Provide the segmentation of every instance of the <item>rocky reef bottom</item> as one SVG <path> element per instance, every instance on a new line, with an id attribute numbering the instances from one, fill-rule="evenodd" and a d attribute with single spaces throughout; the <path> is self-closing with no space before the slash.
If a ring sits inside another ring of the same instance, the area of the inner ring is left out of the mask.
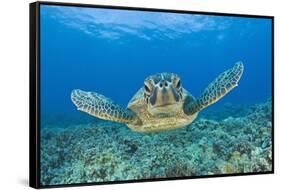
<path id="1" fill-rule="evenodd" d="M 65 128 L 45 127 L 41 129 L 41 185 L 53 185 L 77 183 L 104 182 L 108 181 L 129 180 L 173 177 L 194 176 L 226 174 L 240 173 L 263 172 L 272 170 L 272 146 L 271 142 L 272 126 L 272 101 L 270 99 L 264 103 L 253 105 L 247 108 L 244 116 L 234 117 L 228 117 L 220 121 L 203 118 L 199 116 L 196 121 L 192 124 L 184 128 L 158 133 L 149 134 L 132 132 L 129 128 L 122 124 L 104 121 L 100 121 L 95 123 L 69 126 Z"/>

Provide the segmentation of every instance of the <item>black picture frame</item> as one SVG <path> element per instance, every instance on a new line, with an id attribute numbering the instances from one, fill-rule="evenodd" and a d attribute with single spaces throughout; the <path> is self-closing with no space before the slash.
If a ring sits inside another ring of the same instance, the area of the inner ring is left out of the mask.
<path id="1" fill-rule="evenodd" d="M 29 50 L 29 57 L 30 61 L 29 68 L 29 185 L 34 188 L 43 188 L 66 187 L 93 185 L 116 184 L 125 183 L 148 182 L 154 181 L 173 180 L 203 178 L 225 177 L 232 176 L 257 175 L 260 174 L 274 174 L 274 16 L 253 15 L 243 14 L 223 13 L 180 10 L 162 9 L 151 8 L 131 7 L 120 6 L 102 5 L 84 4 L 72 3 L 50 2 L 40 1 L 40 2 L 29 3 L 29 37 L 30 41 Z M 52 185 L 42 186 L 40 183 L 40 5 L 47 5 L 70 6 L 78 7 L 101 8 L 111 9 L 144 11 L 157 12 L 180 13 L 208 15 L 230 16 L 235 17 L 258 18 L 263 18 L 270 19 L 272 23 L 271 25 L 272 35 L 272 81 L 272 135 L 272 171 L 231 174 L 210 175 L 202 176 L 179 177 L 150 179 L 134 180 L 120 181 L 100 182 L 86 183 L 72 184 Z"/>

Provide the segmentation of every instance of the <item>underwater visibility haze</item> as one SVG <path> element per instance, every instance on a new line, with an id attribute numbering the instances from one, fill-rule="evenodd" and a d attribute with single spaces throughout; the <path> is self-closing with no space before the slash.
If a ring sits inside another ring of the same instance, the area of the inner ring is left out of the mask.
<path id="1" fill-rule="evenodd" d="M 267 18 L 223 16 L 109 9 L 51 5 L 40 5 L 40 102 L 41 116 L 40 139 L 40 185 L 55 185 L 180 177 L 265 172 L 272 172 L 272 20 Z"/>

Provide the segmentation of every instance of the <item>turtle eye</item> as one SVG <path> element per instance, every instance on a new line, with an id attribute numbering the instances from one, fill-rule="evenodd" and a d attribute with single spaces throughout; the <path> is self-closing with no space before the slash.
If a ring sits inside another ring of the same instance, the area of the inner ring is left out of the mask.
<path id="1" fill-rule="evenodd" d="M 146 93 L 150 94 L 151 92 L 150 88 L 145 84 L 144 87 Z"/>
<path id="2" fill-rule="evenodd" d="M 181 86 L 181 82 L 182 81 L 178 80 L 176 86 L 177 89 L 178 87 L 178 90 Z"/>

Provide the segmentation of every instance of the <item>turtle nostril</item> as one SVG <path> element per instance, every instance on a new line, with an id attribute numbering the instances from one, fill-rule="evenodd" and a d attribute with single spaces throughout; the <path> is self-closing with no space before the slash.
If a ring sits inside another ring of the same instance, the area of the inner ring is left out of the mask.
<path id="1" fill-rule="evenodd" d="M 166 87 L 168 87 L 168 82 L 164 80 L 163 80 L 161 81 L 160 82 L 159 87 L 162 88 L 165 86 Z"/>

